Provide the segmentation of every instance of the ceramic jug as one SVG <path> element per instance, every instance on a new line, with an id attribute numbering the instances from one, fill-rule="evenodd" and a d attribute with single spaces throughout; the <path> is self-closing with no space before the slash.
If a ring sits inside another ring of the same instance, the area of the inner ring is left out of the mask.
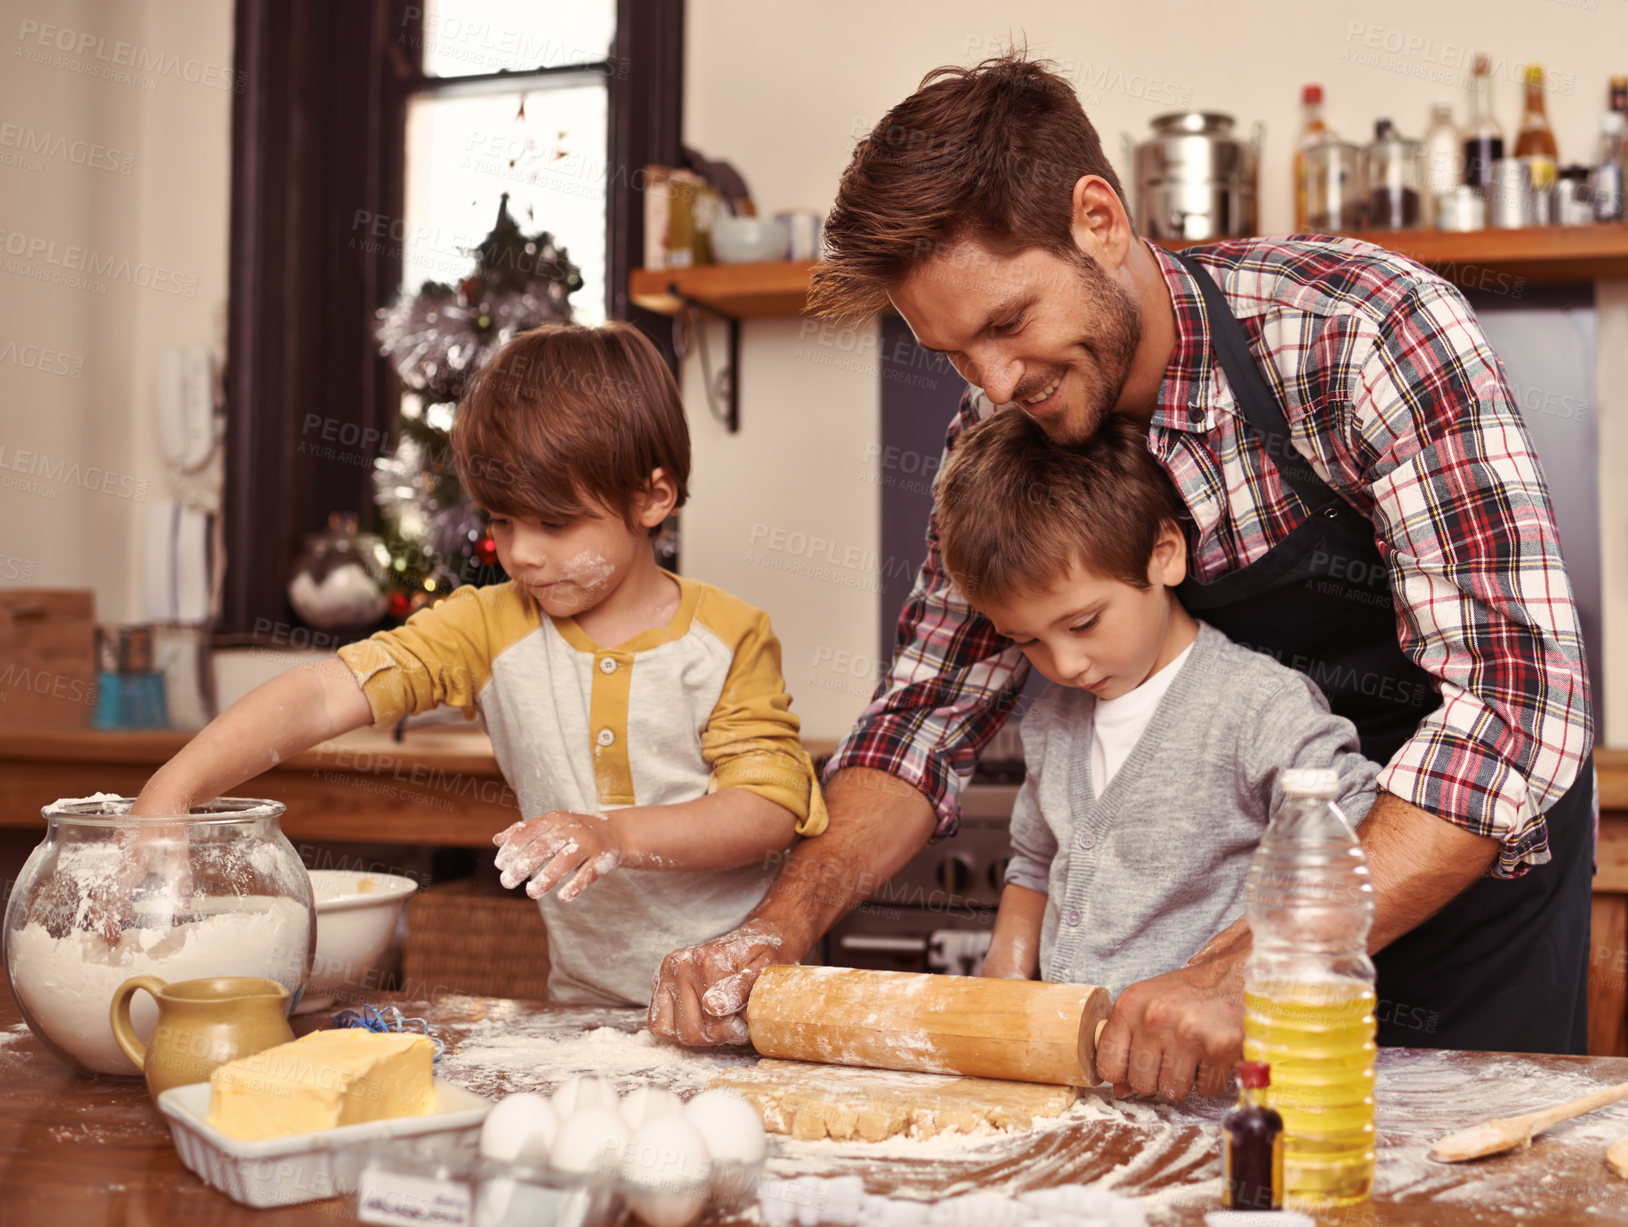
<path id="1" fill-rule="evenodd" d="M 170 984 L 146 974 L 125 981 L 112 998 L 110 1022 L 115 1039 L 130 1061 L 142 1070 L 152 1097 L 171 1087 L 208 1080 L 212 1071 L 221 1065 L 294 1039 L 286 1014 L 289 990 L 273 980 L 255 977 L 221 977 L 189 980 Z M 131 1021 L 131 1000 L 138 989 L 150 993 L 158 1004 L 158 1019 L 145 1046 L 140 1040 Z"/>

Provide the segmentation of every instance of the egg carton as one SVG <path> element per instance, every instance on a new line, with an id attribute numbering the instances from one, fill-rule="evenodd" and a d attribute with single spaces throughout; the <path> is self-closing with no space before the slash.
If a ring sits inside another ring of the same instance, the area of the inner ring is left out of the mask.
<path id="1" fill-rule="evenodd" d="M 868 1194 L 859 1175 L 828 1178 L 805 1176 L 788 1179 L 764 1179 L 759 1187 L 759 1214 L 766 1227 L 792 1223 L 800 1227 L 983 1227 L 1145 1227 L 1147 1208 L 1135 1199 L 1084 1185 L 1067 1185 L 1024 1193 L 1013 1197 L 991 1192 L 974 1193 L 933 1203 Z"/>
<path id="2" fill-rule="evenodd" d="M 451 1138 L 391 1139 L 349 1149 L 338 1157 L 338 1170 L 347 1189 L 354 1190 L 351 1208 L 359 1221 L 382 1224 L 434 1222 L 445 1227 L 615 1227 L 628 1221 L 630 1211 L 638 1222 L 690 1222 L 705 1208 L 728 1214 L 755 1200 L 760 1166 L 718 1165 L 707 1185 L 681 1180 L 639 1184 L 612 1175 L 566 1171 L 520 1161 L 500 1161 L 482 1157 L 474 1133 Z"/>

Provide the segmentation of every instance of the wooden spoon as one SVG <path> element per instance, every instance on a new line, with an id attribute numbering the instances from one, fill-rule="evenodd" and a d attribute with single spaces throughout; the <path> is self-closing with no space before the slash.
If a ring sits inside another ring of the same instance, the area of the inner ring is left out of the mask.
<path id="1" fill-rule="evenodd" d="M 1529 1145 L 1532 1138 L 1556 1124 L 1628 1097 L 1628 1083 L 1623 1083 L 1536 1113 L 1493 1120 L 1438 1140 L 1430 1149 L 1431 1157 L 1444 1162 L 1459 1162 Z M 1628 1163 L 1628 1153 L 1622 1157 Z"/>

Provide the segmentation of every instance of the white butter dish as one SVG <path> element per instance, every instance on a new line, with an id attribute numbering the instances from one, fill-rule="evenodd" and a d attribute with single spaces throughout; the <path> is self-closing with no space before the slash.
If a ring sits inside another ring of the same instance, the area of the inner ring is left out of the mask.
<path id="1" fill-rule="evenodd" d="M 204 1082 L 171 1088 L 160 1095 L 156 1104 L 169 1121 L 174 1144 L 186 1168 L 239 1203 L 258 1208 L 291 1205 L 344 1195 L 354 1189 L 354 1171 L 337 1172 L 333 1161 L 335 1151 L 391 1138 L 478 1131 L 491 1105 L 485 1099 L 439 1078 L 435 1080 L 436 1104 L 434 1112 L 264 1140 L 246 1141 L 230 1138 L 209 1124 L 210 1083 Z"/>

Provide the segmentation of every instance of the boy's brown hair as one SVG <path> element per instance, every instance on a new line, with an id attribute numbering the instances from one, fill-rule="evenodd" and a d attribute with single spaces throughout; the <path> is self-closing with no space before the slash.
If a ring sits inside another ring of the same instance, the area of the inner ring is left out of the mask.
<path id="1" fill-rule="evenodd" d="M 686 503 L 691 443 L 675 379 L 651 342 L 632 324 L 613 321 L 598 327 L 550 323 L 516 336 L 483 365 L 460 403 L 452 434 L 454 460 L 465 490 L 486 512 L 537 518 L 546 524 L 568 523 L 602 506 L 619 515 L 631 529 L 635 502 L 659 467 L 678 485 L 677 507 Z"/>
<path id="2" fill-rule="evenodd" d="M 1144 430 L 1124 415 L 1109 415 L 1098 432 L 1079 444 L 1063 445 L 1052 441 L 1038 424 L 1018 409 L 1006 409 L 968 429 L 955 444 L 937 492 L 936 511 L 943 568 L 975 609 L 1047 590 L 1079 562 L 1096 574 L 1147 589 L 1149 565 L 1161 526 L 1168 521 L 1180 528 L 1185 512 L 1172 483 L 1147 448 Z"/>
<path id="3" fill-rule="evenodd" d="M 1073 188 L 1081 176 L 1100 175 L 1124 201 L 1124 192 L 1072 87 L 1044 61 L 1028 59 L 1024 50 L 1016 49 L 970 68 L 945 66 L 928 73 L 915 93 L 893 108 L 856 147 L 824 229 L 825 265 L 816 273 L 807 301 L 811 314 L 841 318 L 871 316 L 887 308 L 887 295 L 924 260 L 966 238 L 981 239 L 1000 253 L 1040 248 L 1073 260 L 1084 259 L 1071 234 Z"/>

